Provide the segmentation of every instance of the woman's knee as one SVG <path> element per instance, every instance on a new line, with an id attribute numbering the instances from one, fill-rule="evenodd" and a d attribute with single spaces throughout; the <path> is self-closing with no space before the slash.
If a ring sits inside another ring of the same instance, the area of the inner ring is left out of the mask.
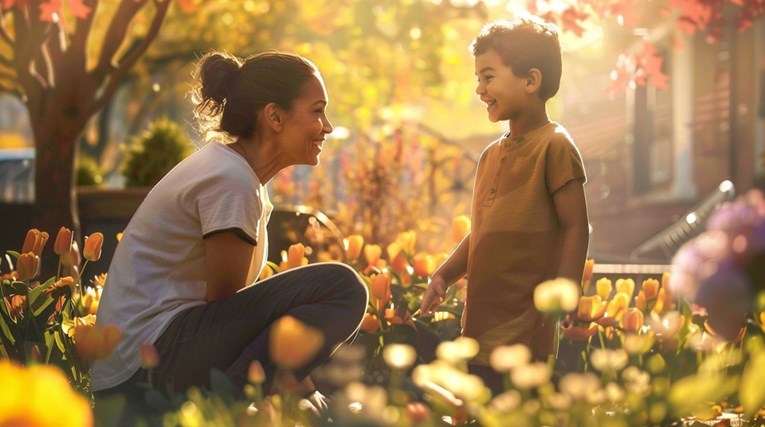
<path id="1" fill-rule="evenodd" d="M 356 271 L 347 265 L 339 263 L 327 263 L 322 265 L 332 276 L 337 278 L 334 282 L 339 289 L 343 291 L 343 294 L 356 301 L 365 308 L 368 301 L 368 292 L 367 287 Z"/>

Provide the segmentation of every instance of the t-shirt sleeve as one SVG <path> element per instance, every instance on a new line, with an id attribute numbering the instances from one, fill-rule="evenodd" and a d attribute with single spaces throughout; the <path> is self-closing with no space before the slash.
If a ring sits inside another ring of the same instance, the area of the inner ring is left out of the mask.
<path id="1" fill-rule="evenodd" d="M 253 181 L 251 177 L 244 177 L 221 175 L 209 180 L 205 186 L 200 189 L 197 198 L 197 207 L 201 225 L 203 237 L 207 237 L 218 232 L 233 230 L 243 238 L 253 244 L 257 244 L 259 238 L 258 227 L 263 207 L 260 198 L 260 189 Z"/>
<path id="2" fill-rule="evenodd" d="M 558 134 L 548 147 L 546 163 L 546 181 L 549 193 L 553 193 L 572 180 L 579 180 L 583 185 L 586 181 L 586 176 L 581 156 L 578 149 L 571 140 L 562 135 Z"/>

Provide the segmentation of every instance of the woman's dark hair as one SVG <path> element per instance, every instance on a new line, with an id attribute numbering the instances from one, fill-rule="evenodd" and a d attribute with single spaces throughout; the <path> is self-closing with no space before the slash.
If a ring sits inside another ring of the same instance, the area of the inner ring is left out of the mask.
<path id="1" fill-rule="evenodd" d="M 516 18 L 512 20 L 500 20 L 487 24 L 470 46 L 475 57 L 492 49 L 500 55 L 504 63 L 512 68 L 514 74 L 519 77 L 525 77 L 530 69 L 535 68 L 539 70 L 542 76 L 542 81 L 538 96 L 545 101 L 555 95 L 559 89 L 562 70 L 561 48 L 556 26 L 537 17 L 531 16 Z"/>
<path id="2" fill-rule="evenodd" d="M 307 80 L 318 73 L 317 67 L 308 59 L 293 54 L 277 52 L 262 53 L 243 59 L 224 52 L 213 52 L 207 54 L 199 60 L 196 75 L 197 83 L 192 92 L 192 100 L 195 105 L 194 111 L 202 134 L 206 136 L 210 131 L 217 132 L 223 131 L 232 137 L 248 138 L 253 135 L 256 128 L 257 112 L 271 102 L 286 110 L 290 110 L 294 102 L 301 94 Z"/>

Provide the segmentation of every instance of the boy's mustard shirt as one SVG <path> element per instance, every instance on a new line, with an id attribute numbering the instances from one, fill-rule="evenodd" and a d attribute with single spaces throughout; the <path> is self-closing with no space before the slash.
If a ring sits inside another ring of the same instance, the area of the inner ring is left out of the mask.
<path id="1" fill-rule="evenodd" d="M 586 177 L 580 153 L 571 138 L 563 127 L 553 121 L 518 138 L 504 137 L 490 144 L 481 155 L 477 169 L 472 204 L 472 226 L 468 264 L 468 282 L 466 307 L 463 319 L 463 335 L 477 339 L 482 347 L 474 363 L 487 365 L 490 353 L 497 345 L 523 343 L 530 347 L 534 356 L 543 359 L 552 352 L 553 327 L 533 306 L 533 292 L 536 285 L 556 276 L 560 258 L 561 233 L 553 201 L 553 193 L 573 179 L 585 183 Z"/>

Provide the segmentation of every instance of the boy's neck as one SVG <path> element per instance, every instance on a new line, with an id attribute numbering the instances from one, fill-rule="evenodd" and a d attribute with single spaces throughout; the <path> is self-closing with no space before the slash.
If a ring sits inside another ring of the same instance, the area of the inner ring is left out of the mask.
<path id="1" fill-rule="evenodd" d="M 510 135 L 517 137 L 521 136 L 547 124 L 551 122 L 544 108 L 542 110 L 530 112 L 514 119 L 509 120 L 509 125 Z"/>

